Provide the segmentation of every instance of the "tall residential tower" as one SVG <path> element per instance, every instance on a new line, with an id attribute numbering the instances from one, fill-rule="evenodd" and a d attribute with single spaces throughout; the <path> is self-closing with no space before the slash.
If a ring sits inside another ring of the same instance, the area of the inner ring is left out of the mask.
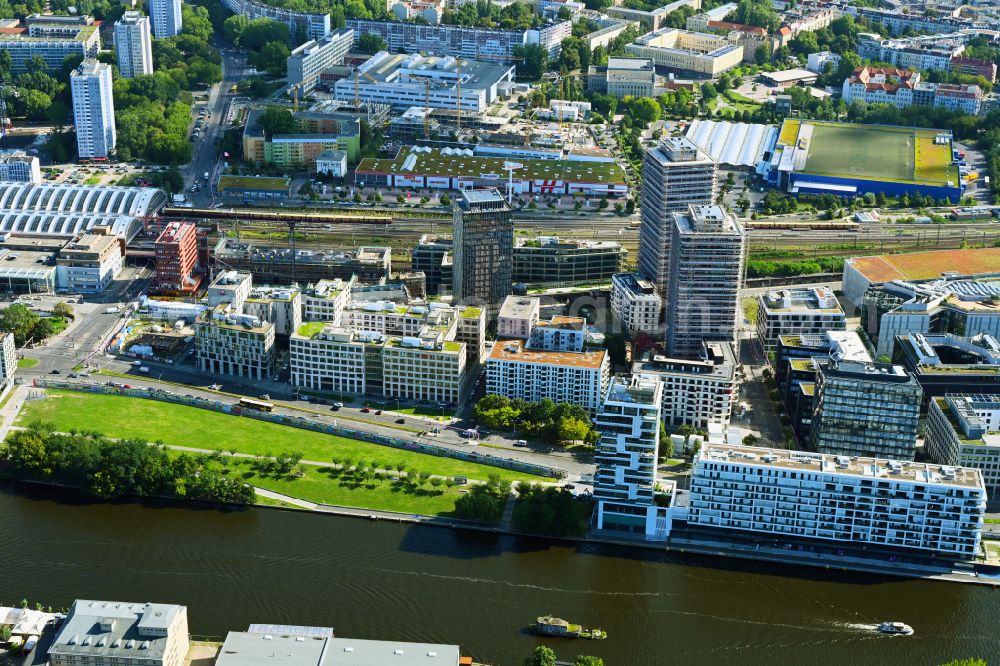
<path id="1" fill-rule="evenodd" d="M 513 241 L 513 224 L 510 206 L 496 189 L 464 191 L 460 193 L 454 212 L 453 223 L 453 240 L 454 262 L 453 266 L 454 302 L 487 307 L 491 318 L 495 318 L 502 302 L 512 291 Z"/>
<path id="2" fill-rule="evenodd" d="M 151 44 L 150 19 L 136 11 L 126 11 L 121 18 L 114 24 L 114 40 L 119 72 L 123 78 L 131 78 L 140 75 L 153 73 L 153 66 Z"/>
<path id="3" fill-rule="evenodd" d="M 670 355 L 692 358 L 700 356 L 703 340 L 735 342 L 739 305 L 739 295 L 743 277 L 746 234 L 737 217 L 714 205 L 691 205 L 686 213 L 673 213 L 669 278 L 667 286 L 666 345 Z"/>
<path id="4" fill-rule="evenodd" d="M 181 32 L 182 22 L 181 0 L 149 0 L 149 12 L 152 17 L 154 37 L 165 38 L 175 36 Z"/>
<path id="5" fill-rule="evenodd" d="M 77 136 L 78 158 L 83 159 L 106 159 L 115 148 L 116 138 L 111 66 L 93 59 L 86 59 L 70 75 L 75 127 Z"/>

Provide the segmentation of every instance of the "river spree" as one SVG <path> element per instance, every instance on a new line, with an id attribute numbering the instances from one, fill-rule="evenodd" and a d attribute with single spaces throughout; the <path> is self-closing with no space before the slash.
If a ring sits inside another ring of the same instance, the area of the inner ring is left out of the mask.
<path id="1" fill-rule="evenodd" d="M 518 666 L 535 645 L 547 643 L 565 660 L 584 652 L 602 656 L 610 666 L 648 664 L 850 664 L 854 665 L 937 664 L 956 657 L 980 656 L 992 662 L 1000 661 L 1000 592 L 988 587 L 903 580 L 595 546 L 576 547 L 536 540 L 263 509 L 229 511 L 173 505 L 93 504 L 45 489 L 0 484 L 1 563 L 0 604 L 24 599 L 65 607 L 75 598 L 170 602 L 188 605 L 190 629 L 196 638 L 217 638 L 255 622 L 332 626 L 340 636 L 461 644 L 463 652 L 496 666 Z M 548 613 L 607 630 L 611 636 L 604 642 L 541 640 L 524 631 L 535 616 Z M 884 619 L 905 621 L 917 630 L 913 637 L 880 637 L 870 627 Z"/>

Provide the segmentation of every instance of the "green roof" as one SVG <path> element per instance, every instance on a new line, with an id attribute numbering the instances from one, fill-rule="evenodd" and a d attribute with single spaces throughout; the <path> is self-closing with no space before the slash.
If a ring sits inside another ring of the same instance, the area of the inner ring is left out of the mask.
<path id="1" fill-rule="evenodd" d="M 225 189 L 249 189 L 280 190 L 285 191 L 289 190 L 291 186 L 290 178 L 271 177 L 237 176 L 225 175 L 219 178 L 218 187 L 220 190 Z"/>
<path id="2" fill-rule="evenodd" d="M 482 313 L 482 309 L 475 307 L 465 307 L 461 312 L 461 317 L 466 318 L 472 319 L 479 318 Z"/>
<path id="3" fill-rule="evenodd" d="M 402 147 L 394 159 L 377 159 L 369 158 L 362 160 L 357 169 L 357 173 L 377 173 L 384 174 L 409 173 L 430 176 L 457 176 L 480 178 L 490 174 L 502 181 L 506 179 L 504 164 L 511 161 L 506 158 L 459 155 L 446 155 L 437 150 L 414 153 Z M 517 162 L 523 166 L 514 172 L 516 179 L 549 180 L 613 184 L 625 184 L 625 174 L 615 162 L 592 162 L 528 159 L 519 158 Z M 413 167 L 404 170 L 403 165 L 409 158 L 416 158 Z"/>
<path id="4" fill-rule="evenodd" d="M 445 341 L 443 345 L 445 350 L 448 351 L 457 352 L 461 351 L 461 343 L 452 341 Z"/>
<path id="5" fill-rule="evenodd" d="M 312 338 L 322 332 L 323 329 L 330 325 L 328 322 L 309 322 L 301 325 L 296 332 L 299 336 L 310 338 Z"/>

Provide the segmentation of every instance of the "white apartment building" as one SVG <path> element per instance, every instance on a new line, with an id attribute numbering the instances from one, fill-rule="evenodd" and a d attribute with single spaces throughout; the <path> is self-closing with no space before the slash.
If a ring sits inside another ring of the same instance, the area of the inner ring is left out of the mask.
<path id="1" fill-rule="evenodd" d="M 839 55 L 828 51 L 813 53 L 808 55 L 806 69 L 809 71 L 819 74 L 824 73 L 828 63 L 835 69 L 839 66 L 841 58 Z"/>
<path id="2" fill-rule="evenodd" d="M 612 312 L 621 324 L 625 333 L 631 337 L 639 333 L 653 333 L 661 328 L 660 319 L 662 308 L 661 298 L 652 282 L 642 278 L 636 273 L 623 273 L 612 275 L 611 304 Z"/>
<path id="3" fill-rule="evenodd" d="M 326 391 L 343 395 L 364 395 L 368 393 L 366 379 L 366 349 L 371 349 L 372 358 L 381 356 L 381 346 L 385 341 L 385 335 L 373 332 L 360 332 L 332 325 L 304 324 L 290 339 L 289 366 L 293 385 L 318 391 Z"/>
<path id="4" fill-rule="evenodd" d="M 295 48 L 287 60 L 287 71 L 288 89 L 298 88 L 298 93 L 301 97 L 314 89 L 323 71 L 342 64 L 353 43 L 353 30 L 349 29 L 339 29 L 318 40 L 311 40 Z"/>
<path id="5" fill-rule="evenodd" d="M 610 361 L 605 349 L 583 352 L 559 352 L 527 349 L 522 340 L 502 340 L 496 342 L 486 359 L 487 381 L 486 393 L 533 401 L 549 398 L 558 403 L 564 402 L 582 406 L 593 414 L 597 411 L 609 380 Z"/>
<path id="6" fill-rule="evenodd" d="M 386 397 L 432 403 L 458 404 L 461 398 L 466 366 L 466 343 L 447 339 L 443 332 L 430 329 L 418 337 L 390 337 L 382 348 L 383 388 Z"/>
<path id="7" fill-rule="evenodd" d="M 911 38 L 897 39 L 884 39 L 877 35 L 862 33 L 858 38 L 857 53 L 864 60 L 887 63 L 901 68 L 919 70 L 937 70 L 948 71 L 951 67 L 951 60 L 964 52 L 969 36 L 962 33 L 929 35 Z"/>
<path id="8" fill-rule="evenodd" d="M 301 317 L 303 322 L 339 322 L 344 309 L 350 300 L 351 289 L 354 283 L 354 278 L 347 280 L 338 278 L 331 280 L 321 280 L 302 293 L 302 313 Z"/>
<path id="9" fill-rule="evenodd" d="M 690 206 L 686 214 L 675 213 L 671 245 L 670 268 L 666 312 L 666 348 L 671 355 L 694 357 L 700 353 L 703 340 L 735 341 L 738 319 L 741 315 L 739 305 L 744 269 L 746 234 L 738 218 L 715 205 Z"/>
<path id="10" fill-rule="evenodd" d="M 705 343 L 701 356 L 696 360 L 675 358 L 649 353 L 643 359 L 633 363 L 632 371 L 633 375 L 657 379 L 662 384 L 662 402 L 660 415 L 664 423 L 673 427 L 687 425 L 706 430 L 713 424 L 725 428 L 729 425 L 734 404 L 738 400 L 739 384 L 737 377 L 737 361 L 733 346 L 727 342 Z"/>
<path id="11" fill-rule="evenodd" d="M 826 287 L 817 288 L 792 288 L 769 291 L 758 296 L 757 325 L 757 335 L 766 352 L 776 351 L 779 337 L 784 335 L 821 334 L 827 331 L 846 331 L 846 316 L 832 290 Z"/>
<path id="12" fill-rule="evenodd" d="M 0 340 L 0 384 L 5 384 L 11 381 L 17 369 L 17 350 L 14 339 L 13 333 L 4 333 Z"/>
<path id="13" fill-rule="evenodd" d="M 197 363 L 201 371 L 213 374 L 226 374 L 258 380 L 266 380 L 273 374 L 275 355 L 275 326 L 254 316 L 241 314 L 231 305 L 221 304 L 201 315 L 195 325 L 195 346 Z"/>
<path id="14" fill-rule="evenodd" d="M 70 77 L 75 128 L 77 137 L 78 155 L 80 159 L 106 159 L 113 152 L 116 145 L 115 115 L 113 98 L 111 66 L 93 59 L 85 59 L 78 68 L 71 73 Z"/>
<path id="15" fill-rule="evenodd" d="M 121 18 L 114 25 L 114 40 L 118 67 L 122 78 L 131 78 L 140 75 L 153 73 L 153 61 L 152 57 L 150 19 L 136 11 L 126 11 Z"/>
<path id="16" fill-rule="evenodd" d="M 278 287 L 274 288 L 260 287 L 253 287 L 249 296 L 244 302 L 242 310 L 244 314 L 258 317 L 263 320 L 274 324 L 276 335 L 287 336 L 298 330 L 302 322 L 302 296 L 298 289 L 290 287 Z"/>
<path id="17" fill-rule="evenodd" d="M 184 605 L 118 602 L 79 599 L 74 601 L 48 652 L 49 662 L 52 666 L 183 666 L 189 647 L 187 610 Z"/>
<path id="18" fill-rule="evenodd" d="M 530 337 L 532 329 L 539 320 L 540 306 L 540 299 L 530 297 L 510 295 L 506 297 L 501 306 L 498 317 L 497 334 L 498 338 L 517 338 L 526 340 Z"/>
<path id="19" fill-rule="evenodd" d="M 347 151 L 327 149 L 320 152 L 316 157 L 316 170 L 317 174 L 327 174 L 337 178 L 341 178 L 347 176 Z"/>
<path id="20" fill-rule="evenodd" d="M 42 56 L 50 71 L 58 71 L 62 66 L 64 59 L 71 55 L 86 58 L 96 58 L 101 46 L 100 33 L 92 18 L 88 16 L 55 16 L 34 14 L 24 18 L 29 32 L 9 32 L 0 34 L 0 49 L 7 50 L 11 58 L 11 69 L 13 74 L 25 73 L 27 61 L 34 56 Z"/>
<path id="21" fill-rule="evenodd" d="M 540 321 L 532 328 L 527 347 L 536 350 L 571 352 L 582 352 L 587 338 L 587 327 L 585 318 L 557 315 L 546 321 Z"/>
<path id="22" fill-rule="evenodd" d="M 645 279 L 651 281 L 662 298 L 666 299 L 670 267 L 670 248 L 674 224 L 672 212 L 687 211 L 689 205 L 713 205 L 717 192 L 717 165 L 711 158 L 688 139 L 674 137 L 661 140 L 658 146 L 646 152 L 642 168 L 641 217 L 638 264 L 638 272 Z"/>
<path id="23" fill-rule="evenodd" d="M 43 181 L 40 169 L 40 162 L 38 156 L 28 156 L 25 151 L 18 150 L 0 152 L 0 181 L 12 181 L 39 184 Z"/>
<path id="24" fill-rule="evenodd" d="M 662 385 L 654 378 L 632 376 L 628 379 L 614 379 L 609 386 L 593 425 L 601 434 L 595 450 L 596 470 L 592 495 L 597 500 L 596 529 L 639 534 L 650 540 L 665 540 L 669 534 L 671 525 L 669 502 L 656 504 L 657 488 L 656 473 L 659 447 L 660 413 Z"/>
<path id="25" fill-rule="evenodd" d="M 687 523 L 693 526 L 754 533 L 777 539 L 781 535 L 834 542 L 856 547 L 862 545 L 901 549 L 971 561 L 978 554 L 986 502 L 986 491 L 980 470 L 872 458 L 837 456 L 779 449 L 707 445 L 702 448 L 692 471 Z"/>
<path id="26" fill-rule="evenodd" d="M 928 456 L 936 462 L 944 465 L 968 467 L 979 470 L 982 474 L 985 486 L 992 492 L 1000 487 L 1000 395 L 984 394 L 948 394 L 944 396 L 931 398 L 928 410 L 925 440 L 925 446 Z"/>
<path id="27" fill-rule="evenodd" d="M 158 38 L 165 38 L 178 35 L 181 31 L 183 24 L 182 19 L 181 0 L 149 0 L 149 9 L 152 19 L 153 35 Z"/>
<path id="28" fill-rule="evenodd" d="M 209 286 L 207 294 L 208 306 L 214 308 L 219 305 L 230 304 L 235 312 L 241 312 L 245 301 L 249 297 L 252 290 L 252 274 L 233 270 L 228 270 L 220 273 Z"/>

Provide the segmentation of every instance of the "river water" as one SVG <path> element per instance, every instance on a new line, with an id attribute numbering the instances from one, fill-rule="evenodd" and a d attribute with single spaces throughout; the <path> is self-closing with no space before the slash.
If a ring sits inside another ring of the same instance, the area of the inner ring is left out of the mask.
<path id="1" fill-rule="evenodd" d="M 849 664 L 853 665 L 938 664 L 956 657 L 977 656 L 1000 663 L 1000 590 L 978 586 L 902 580 L 592 545 L 574 546 L 546 541 L 266 509 L 233 511 L 173 505 L 91 503 L 47 489 L 0 484 L 0 563 L 0 604 L 26 599 L 66 607 L 74 597 L 187 604 L 191 631 L 196 637 L 220 638 L 253 622 L 331 626 L 342 636 L 461 644 L 463 652 L 496 666 L 518 666 L 535 645 L 546 643 L 569 661 L 578 653 L 598 654 L 611 666 L 641 664 Z M 541 640 L 523 632 L 534 617 L 547 612 L 609 631 L 605 642 Z M 917 630 L 913 637 L 880 637 L 869 626 L 883 619 L 906 621 Z"/>

